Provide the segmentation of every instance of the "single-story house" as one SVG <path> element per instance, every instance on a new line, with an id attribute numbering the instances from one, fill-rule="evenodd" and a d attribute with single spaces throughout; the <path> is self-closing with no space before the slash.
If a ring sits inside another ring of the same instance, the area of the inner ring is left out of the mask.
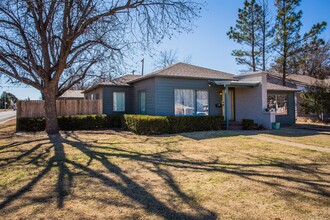
<path id="1" fill-rule="evenodd" d="M 84 90 L 68 90 L 64 92 L 58 99 L 59 100 L 84 100 Z"/>
<path id="2" fill-rule="evenodd" d="M 227 122 L 227 129 L 230 121 L 242 121 L 242 119 L 252 119 L 257 123 L 270 130 L 272 122 L 280 122 L 284 124 L 295 124 L 295 94 L 298 90 L 296 89 L 267 82 L 267 72 L 254 72 L 240 75 L 236 75 L 206 68 L 183 63 L 177 63 L 166 68 L 144 75 L 126 75 L 113 80 L 95 85 L 85 91 L 84 94 L 86 99 L 99 99 L 103 100 L 103 114 L 118 114 L 127 113 L 166 116 L 174 116 L 178 115 L 182 116 L 199 115 L 203 116 L 212 115 L 223 115 Z"/>

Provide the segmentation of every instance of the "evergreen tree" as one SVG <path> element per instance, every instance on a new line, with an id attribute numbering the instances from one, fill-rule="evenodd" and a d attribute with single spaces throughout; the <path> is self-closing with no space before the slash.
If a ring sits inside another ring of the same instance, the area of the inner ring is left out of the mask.
<path id="1" fill-rule="evenodd" d="M 286 82 L 286 74 L 292 71 L 296 71 L 296 68 L 299 64 L 301 56 L 299 56 L 300 52 L 304 50 L 304 46 L 303 42 L 308 42 L 309 40 L 314 38 L 324 30 L 326 25 L 326 22 L 319 23 L 313 26 L 311 30 L 302 37 L 300 34 L 300 30 L 302 26 L 301 20 L 302 10 L 296 11 L 300 4 L 300 0 L 276 0 L 275 5 L 277 9 L 277 12 L 275 28 L 275 40 L 274 45 L 276 48 L 279 55 L 275 61 L 275 69 L 283 73 L 283 86 Z"/>
<path id="2" fill-rule="evenodd" d="M 10 104 L 15 103 L 16 103 L 17 99 L 17 97 L 11 93 L 7 92 L 3 92 L 0 97 L 0 108 L 5 109 L 3 108 L 8 108 Z M 5 105 L 6 102 L 6 107 Z"/>
<path id="3" fill-rule="evenodd" d="M 272 42 L 274 34 L 274 28 L 272 25 L 270 13 L 268 6 L 268 0 L 262 0 L 260 4 L 261 4 L 262 8 L 261 17 L 261 46 L 260 44 L 262 55 L 262 70 L 264 71 L 266 70 L 267 62 L 267 55 L 272 46 Z"/>
<path id="4" fill-rule="evenodd" d="M 267 52 L 266 50 L 268 43 L 267 39 L 272 36 L 272 31 L 270 27 L 269 13 L 267 7 L 267 1 L 263 0 L 260 6 L 255 0 L 245 0 L 243 9 L 238 9 L 238 19 L 236 23 L 235 27 L 230 27 L 230 31 L 226 34 L 230 37 L 229 38 L 242 45 L 243 45 L 243 49 L 234 50 L 231 55 L 236 56 L 237 64 L 242 65 L 247 65 L 249 70 L 255 71 L 258 70 L 266 70 L 266 56 Z"/>
<path id="5" fill-rule="evenodd" d="M 312 86 L 309 86 L 307 91 L 303 93 L 301 93 L 302 103 L 301 102 L 302 111 L 306 114 L 315 113 L 319 116 L 321 120 L 325 119 L 324 115 L 329 115 L 330 111 L 330 85 L 325 83 L 324 81 L 320 82 L 319 82 Z"/>

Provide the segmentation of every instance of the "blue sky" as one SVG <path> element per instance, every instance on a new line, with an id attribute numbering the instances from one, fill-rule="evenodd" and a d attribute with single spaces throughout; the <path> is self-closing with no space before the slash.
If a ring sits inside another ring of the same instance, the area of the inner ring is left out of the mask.
<path id="1" fill-rule="evenodd" d="M 236 74 L 244 67 L 236 65 L 235 58 L 231 56 L 231 51 L 240 47 L 226 36 L 230 26 L 234 25 L 237 18 L 237 12 L 238 8 L 242 7 L 244 0 L 207 0 L 206 8 L 202 11 L 201 18 L 195 22 L 196 26 L 193 32 L 178 35 L 170 40 L 166 40 L 155 48 L 158 51 L 169 49 L 177 50 L 179 58 L 183 59 L 188 56 L 192 57 L 191 62 L 192 64 Z M 307 31 L 317 22 L 325 21 L 329 24 L 322 36 L 326 39 L 330 39 L 330 15 L 329 11 L 330 7 L 330 0 L 302 0 L 300 8 L 303 12 L 302 21 L 303 24 L 302 33 Z M 40 93 L 36 90 L 32 88 L 16 88 L 2 82 L 0 86 L 7 86 L 0 88 L 0 93 L 4 89 L 14 94 L 20 99 L 25 99 L 29 97 L 31 99 L 40 99 Z M 145 54 L 145 74 L 152 71 L 154 62 L 151 57 Z M 273 0 L 268 0 L 274 17 Z M 138 74 L 141 68 L 137 66 Z"/>

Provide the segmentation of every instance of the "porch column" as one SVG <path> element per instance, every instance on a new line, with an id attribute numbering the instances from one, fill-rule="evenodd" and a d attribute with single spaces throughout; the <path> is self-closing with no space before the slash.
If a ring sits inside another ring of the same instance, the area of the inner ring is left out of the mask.
<path id="1" fill-rule="evenodd" d="M 228 112 L 228 88 L 229 87 L 225 86 L 225 97 L 224 108 L 225 114 L 224 114 L 225 116 L 226 130 L 230 129 L 229 128 Z"/>

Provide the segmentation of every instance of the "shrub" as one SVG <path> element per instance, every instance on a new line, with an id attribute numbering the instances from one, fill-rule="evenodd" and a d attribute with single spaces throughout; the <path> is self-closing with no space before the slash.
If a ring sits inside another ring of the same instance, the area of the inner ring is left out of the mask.
<path id="1" fill-rule="evenodd" d="M 162 134 L 169 133 L 170 130 L 169 121 L 167 117 L 161 116 L 157 116 L 137 115 L 131 115 L 127 114 L 125 115 L 124 116 L 124 123 L 127 129 L 137 134 L 146 134 L 144 135 L 151 134 Z"/>
<path id="2" fill-rule="evenodd" d="M 250 119 L 243 119 L 242 122 L 243 130 L 252 130 L 254 127 L 254 120 Z"/>
<path id="3" fill-rule="evenodd" d="M 221 130 L 221 128 L 223 124 L 223 117 L 219 116 L 167 116 L 170 125 L 170 129 L 169 133 L 176 133 L 187 132 L 200 131 L 217 130 Z"/>
<path id="4" fill-rule="evenodd" d="M 19 131 L 23 131 L 32 132 L 41 131 L 45 130 L 46 123 L 44 118 L 17 118 L 16 130 Z"/>
<path id="5" fill-rule="evenodd" d="M 78 115 L 76 116 L 59 116 L 58 121 L 60 130 L 88 130 L 99 129 L 116 128 L 120 128 L 122 125 L 122 116 L 118 115 L 117 116 L 101 115 Z M 17 131 L 25 131 L 32 132 L 41 131 L 45 130 L 45 118 L 17 118 Z"/>
<path id="6" fill-rule="evenodd" d="M 219 130 L 222 128 L 223 121 L 223 117 L 217 116 L 157 116 L 135 115 L 124 115 L 125 122 L 124 122 L 128 130 L 138 134 L 161 134 L 172 133 L 191 132 L 196 131 Z"/>

